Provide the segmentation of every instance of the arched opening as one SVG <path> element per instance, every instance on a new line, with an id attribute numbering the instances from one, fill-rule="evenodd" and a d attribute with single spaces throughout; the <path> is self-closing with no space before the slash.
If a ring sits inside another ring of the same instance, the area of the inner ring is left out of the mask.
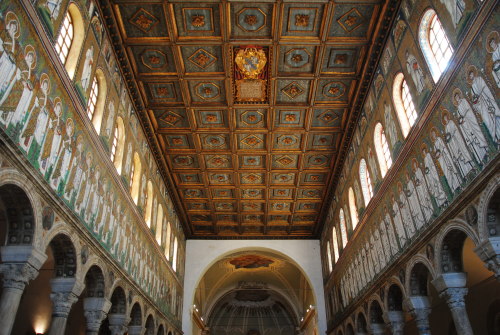
<path id="1" fill-rule="evenodd" d="M 61 33 L 58 37 L 58 43 L 56 43 L 56 52 L 59 44 L 61 46 L 59 54 L 62 61 L 71 80 L 74 77 L 85 34 L 84 24 L 82 15 L 75 3 L 71 3 L 68 7 L 68 11 L 66 15 L 67 29 L 61 29 Z M 68 34 L 63 32 L 68 31 L 70 28 L 72 31 L 70 40 Z M 61 51 L 66 50 L 64 53 Z"/>
<path id="2" fill-rule="evenodd" d="M 140 305 L 136 302 L 133 306 L 131 310 L 130 317 L 131 319 L 129 324 L 128 327 L 129 332 L 131 333 L 135 330 L 136 330 L 135 334 L 136 333 L 141 333 L 139 332 L 141 331 L 137 332 L 137 329 L 140 329 L 142 332 L 142 311 Z"/>
<path id="3" fill-rule="evenodd" d="M 353 231 L 355 229 L 357 225 L 359 220 L 357 206 L 353 189 L 350 187 L 348 191 L 349 209 L 350 214 L 351 216 L 352 227 Z"/>
<path id="4" fill-rule="evenodd" d="M 163 212 L 163 207 L 160 203 L 158 206 L 158 207 L 156 223 L 155 232 L 155 237 L 158 244 L 161 245 L 162 241 L 163 225 L 163 219 L 164 221 Z"/>
<path id="5" fill-rule="evenodd" d="M 401 289 L 398 285 L 394 284 L 389 287 L 387 298 L 387 306 L 389 311 L 398 311 L 402 312 L 403 310 L 403 293 Z"/>
<path id="6" fill-rule="evenodd" d="M 172 233 L 171 232 L 171 223 L 169 222 L 168 221 L 167 225 L 165 241 L 165 256 L 167 260 L 170 260 L 170 255 L 171 237 Z"/>
<path id="7" fill-rule="evenodd" d="M 178 241 L 176 236 L 174 239 L 173 248 L 172 265 L 173 270 L 176 271 L 177 271 L 177 265 L 178 247 Z"/>
<path id="8" fill-rule="evenodd" d="M 165 333 L 164 326 L 162 325 L 160 325 L 158 329 L 157 335 L 165 335 Z"/>
<path id="9" fill-rule="evenodd" d="M 149 315 L 146 320 L 145 328 L 145 332 L 144 335 L 156 335 L 154 334 L 155 328 L 155 324 L 154 319 L 152 315 Z"/>
<path id="10" fill-rule="evenodd" d="M 137 205 L 139 197 L 140 182 L 141 176 L 141 167 L 142 169 L 140 157 L 136 151 L 134 154 L 132 168 L 131 166 L 131 171 L 129 179 L 129 183 L 131 195 L 134 202 Z"/>
<path id="11" fill-rule="evenodd" d="M 413 101 L 409 88 L 404 76 L 403 73 L 399 72 L 394 79 L 392 95 L 394 104 L 403 135 L 406 138 L 411 128 L 415 122 L 417 117 L 417 113 Z"/>
<path id="12" fill-rule="evenodd" d="M 127 305 L 125 292 L 123 288 L 119 286 L 115 288 L 111 297 L 111 304 L 112 304 L 110 309 L 109 314 L 125 314 Z"/>
<path id="13" fill-rule="evenodd" d="M 327 248 L 326 252 L 327 256 L 328 269 L 328 273 L 331 273 L 333 268 L 332 257 L 330 245 L 330 243 L 328 240 L 326 243 Z"/>
<path id="14" fill-rule="evenodd" d="M 35 226 L 33 209 L 30 201 L 24 190 L 16 185 L 11 184 L 7 184 L 0 187 L 0 220 L 3 221 L 2 228 L 0 235 L 2 245 L 32 245 L 35 230 Z"/>
<path id="15" fill-rule="evenodd" d="M 377 123 L 375 127 L 374 134 L 374 144 L 376 153 L 380 168 L 382 179 L 385 175 L 392 164 L 392 160 L 389 148 L 383 127 L 381 123 Z"/>
<path id="16" fill-rule="evenodd" d="M 338 260 L 339 256 L 339 252 L 338 239 L 336 227 L 333 227 L 332 230 L 332 239 L 334 255 L 334 265 Z"/>
<path id="17" fill-rule="evenodd" d="M 115 137 L 116 137 L 116 146 L 114 154 L 113 162 L 116 169 L 119 175 L 121 175 L 123 158 L 124 154 L 125 144 L 125 130 L 123 120 L 121 117 L 117 117 L 116 124 L 116 136 L 114 135 L 112 144 L 114 145 Z"/>
<path id="18" fill-rule="evenodd" d="M 346 328 L 346 335 L 355 335 L 354 333 L 354 329 L 352 325 L 349 323 Z"/>
<path id="19" fill-rule="evenodd" d="M 369 171 L 367 168 L 367 165 L 365 159 L 361 159 L 360 161 L 359 168 L 359 174 L 363 196 L 364 201 L 366 206 L 368 205 L 370 201 L 373 196 L 373 191 L 372 184 Z"/>
<path id="20" fill-rule="evenodd" d="M 341 236 L 341 240 L 342 244 L 341 247 L 344 248 L 346 247 L 348 240 L 347 234 L 347 230 L 344 212 L 342 208 L 341 208 L 339 212 L 340 230 Z"/>
<path id="21" fill-rule="evenodd" d="M 363 313 L 359 312 L 357 318 L 356 325 L 356 329 L 359 335 L 360 334 L 368 334 L 367 323 L 366 319 Z"/>
<path id="22" fill-rule="evenodd" d="M 150 179 L 147 183 L 146 203 L 145 214 L 144 218 L 146 223 L 149 228 L 151 228 L 152 211 L 153 205 L 153 188 L 151 180 Z"/>
<path id="23" fill-rule="evenodd" d="M 384 332 L 380 330 L 386 329 L 385 328 L 385 323 L 383 317 L 383 311 L 381 306 L 378 301 L 374 300 L 370 305 L 369 313 L 370 317 L 370 325 L 372 333 L 378 333 L 382 334 Z"/>

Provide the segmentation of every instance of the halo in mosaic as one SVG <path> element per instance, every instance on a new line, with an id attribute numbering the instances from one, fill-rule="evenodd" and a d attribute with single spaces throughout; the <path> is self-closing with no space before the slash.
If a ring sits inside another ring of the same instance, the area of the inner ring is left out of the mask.
<path id="1" fill-rule="evenodd" d="M 252 189 L 241 189 L 241 197 L 245 199 L 264 199 L 264 190 L 262 189 L 250 188 Z"/>
<path id="2" fill-rule="evenodd" d="M 282 150 L 286 150 L 299 149 L 300 147 L 301 142 L 302 134 L 293 135 L 285 134 L 274 134 L 273 149 Z"/>
<path id="3" fill-rule="evenodd" d="M 154 114 L 157 121 L 158 119 L 159 128 L 189 128 L 189 123 L 186 115 L 186 111 L 183 109 L 170 109 L 168 110 L 154 110 Z"/>
<path id="4" fill-rule="evenodd" d="M 265 27 L 267 18 L 265 13 L 261 9 L 257 8 L 243 8 L 237 15 L 237 26 L 244 31 L 249 32 L 256 32 L 260 30 Z"/>
<path id="5" fill-rule="evenodd" d="M 227 119 L 227 114 L 226 110 L 196 110 L 195 113 L 197 121 L 198 127 L 203 128 L 226 128 L 228 120 Z"/>
<path id="6" fill-rule="evenodd" d="M 272 183 L 277 185 L 282 184 L 294 184 L 295 180 L 295 173 L 281 173 L 273 172 L 271 175 L 271 181 Z"/>
<path id="7" fill-rule="evenodd" d="M 249 212 L 247 211 L 258 212 L 262 212 L 264 209 L 264 204 L 260 202 L 243 202 L 242 201 L 241 206 L 242 211 Z"/>
<path id="8" fill-rule="evenodd" d="M 272 168 L 277 169 L 296 169 L 298 165 L 298 155 L 272 155 Z"/>
<path id="9" fill-rule="evenodd" d="M 246 155 L 241 155 L 239 156 L 240 168 L 245 169 L 265 168 L 265 157 L 267 156 L 255 155 L 248 156 Z"/>
<path id="10" fill-rule="evenodd" d="M 233 189 L 225 188 L 213 188 L 211 191 L 211 193 L 213 198 L 224 199 L 233 198 L 235 197 Z"/>
<path id="11" fill-rule="evenodd" d="M 217 169 L 228 168 L 232 168 L 232 163 L 231 156 L 229 155 L 206 155 L 204 156 L 205 162 L 205 166 L 209 169 Z"/>
<path id="12" fill-rule="evenodd" d="M 265 182 L 264 175 L 263 173 L 241 173 L 240 176 L 240 183 L 243 184 L 262 184 Z"/>
<path id="13" fill-rule="evenodd" d="M 265 149 L 265 134 L 238 134 L 238 148 L 241 149 L 251 150 L 260 149 Z"/>
<path id="14" fill-rule="evenodd" d="M 200 134 L 200 139 L 203 149 L 218 149 L 220 150 L 229 148 L 229 136 L 226 134 Z"/>
<path id="15" fill-rule="evenodd" d="M 244 109 L 236 109 L 237 119 L 237 126 L 241 128 L 257 128 L 257 127 L 261 128 L 265 127 L 265 121 L 266 109 L 254 109 L 250 110 Z"/>
<path id="16" fill-rule="evenodd" d="M 225 211 L 223 212 L 230 211 L 235 211 L 236 207 L 236 204 L 233 202 L 215 202 L 215 210 L 218 211 Z"/>
<path id="17" fill-rule="evenodd" d="M 184 134 L 177 134 L 173 135 L 164 135 L 168 149 L 186 149 L 193 148 L 192 144 L 192 135 L 190 134 L 188 135 Z"/>
<path id="18" fill-rule="evenodd" d="M 292 199 L 293 197 L 293 189 L 289 188 L 272 188 L 270 192 L 270 198 L 273 199 Z"/>
<path id="19" fill-rule="evenodd" d="M 209 182 L 211 185 L 224 184 L 231 184 L 232 182 L 232 174 L 228 173 L 210 173 L 208 174 Z"/>

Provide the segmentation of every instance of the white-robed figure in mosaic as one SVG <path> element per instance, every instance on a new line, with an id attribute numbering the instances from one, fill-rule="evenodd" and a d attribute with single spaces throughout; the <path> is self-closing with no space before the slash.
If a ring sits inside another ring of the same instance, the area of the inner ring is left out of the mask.
<path id="1" fill-rule="evenodd" d="M 380 220 L 378 227 L 380 239 L 383 246 L 384 246 L 384 250 L 385 264 L 388 264 L 390 260 L 391 256 L 388 233 L 384 224 L 383 220 Z"/>
<path id="2" fill-rule="evenodd" d="M 51 103 L 48 96 L 50 91 L 50 85 L 49 76 L 45 73 L 43 73 L 40 78 L 40 87 L 30 106 L 29 115 L 29 119 L 24 126 L 20 138 L 20 145 L 25 151 L 29 150 L 34 142 L 36 146 L 40 146 L 44 137 L 49 116 L 49 108 L 51 108 Z"/>
<path id="3" fill-rule="evenodd" d="M 463 13 L 465 9 L 465 4 L 464 0 L 440 0 L 440 1 L 446 8 L 448 12 L 451 17 L 454 29 L 455 28 L 456 28 L 463 15 Z"/>
<path id="4" fill-rule="evenodd" d="M 401 216 L 403 223 L 404 228 L 408 238 L 410 239 L 414 236 L 415 232 L 415 229 L 414 224 L 412 220 L 412 217 L 407 199 L 401 183 L 398 183 L 399 201 L 397 201 L 399 205 Z"/>
<path id="5" fill-rule="evenodd" d="M 500 35 L 497 31 L 493 31 L 487 36 L 486 47 L 487 52 L 491 54 L 492 67 L 491 72 L 492 75 L 498 88 L 500 88 Z"/>
<path id="6" fill-rule="evenodd" d="M 408 173 L 406 173 L 406 188 L 405 192 L 407 197 L 411 216 L 416 226 L 416 229 L 419 230 L 422 228 L 426 221 L 423 214 L 416 188 L 413 182 Z"/>
<path id="7" fill-rule="evenodd" d="M 57 19 L 59 15 L 61 6 L 62 0 L 47 0 L 46 4 L 45 5 L 49 11 L 51 18 L 53 21 Z"/>
<path id="8" fill-rule="evenodd" d="M 425 76 L 423 70 L 418 63 L 416 57 L 407 50 L 405 53 L 406 61 L 406 67 L 409 74 L 412 79 L 419 95 L 422 93 L 425 87 Z"/>
<path id="9" fill-rule="evenodd" d="M 461 182 L 458 172 L 454 164 L 454 161 L 443 140 L 436 129 L 433 128 L 430 135 L 434 145 L 434 154 L 438 162 L 452 192 L 453 194 L 460 188 Z"/>
<path id="10" fill-rule="evenodd" d="M 471 96 L 472 106 L 475 112 L 479 114 L 496 143 L 500 143 L 500 109 L 493 94 L 483 78 L 479 74 L 475 66 L 469 66 L 467 73 L 467 81 L 471 87 Z"/>
<path id="11" fill-rule="evenodd" d="M 5 28 L 0 33 L 0 97 L 1 101 L 4 97 L 9 95 L 13 87 L 16 80 L 20 78 L 20 71 L 16 63 L 17 55 L 21 52 L 19 44 L 17 40 L 19 38 L 21 29 L 18 17 L 14 13 L 9 11 L 5 16 Z"/>
<path id="12" fill-rule="evenodd" d="M 401 215 L 399 203 L 394 195 L 391 196 L 392 206 L 392 217 L 397 235 L 401 245 L 403 246 L 406 244 L 408 239 L 405 232 L 402 216 Z"/>
<path id="13" fill-rule="evenodd" d="M 84 92 L 86 92 L 89 84 L 92 70 L 93 60 L 94 55 L 94 50 L 93 46 L 89 46 L 91 47 L 86 51 L 85 55 L 85 59 L 83 68 L 80 82 Z"/>
<path id="14" fill-rule="evenodd" d="M 88 199 L 86 203 L 82 208 L 84 216 L 85 223 L 90 223 L 90 220 L 97 209 L 98 197 L 97 193 L 100 176 L 100 170 L 98 165 L 95 165 L 94 173 L 90 175 L 90 181 L 89 179 L 90 187 L 89 192 Z"/>
<path id="15" fill-rule="evenodd" d="M 86 167 L 91 162 L 87 162 L 86 156 L 90 153 L 84 153 L 83 148 L 83 135 L 79 134 L 76 139 L 76 150 L 74 158 L 71 164 L 68 179 L 65 186 L 63 195 L 66 200 L 71 201 L 73 194 L 77 194 L 81 184 L 82 180 L 83 173 L 87 170 Z"/>
<path id="16" fill-rule="evenodd" d="M 444 208 L 448 201 L 446 194 L 444 191 L 437 171 L 434 162 L 430 153 L 425 144 L 422 148 L 422 154 L 424 158 L 424 169 L 425 173 L 424 177 L 430 193 L 434 198 L 437 204 L 440 209 Z"/>
<path id="17" fill-rule="evenodd" d="M 450 153 L 454 162 L 456 163 L 457 169 L 462 179 L 465 179 L 469 173 L 473 170 L 475 164 L 471 155 L 454 120 L 450 116 L 450 114 L 445 110 L 442 115 L 442 122 L 445 127 L 445 136 Z"/>
<path id="18" fill-rule="evenodd" d="M 385 127 L 385 131 L 386 135 L 388 135 L 390 143 L 391 143 L 391 149 L 394 149 L 394 147 L 398 138 L 397 136 L 397 132 L 392 116 L 392 110 L 389 104 L 385 102 L 384 103 L 384 113 Z"/>
<path id="19" fill-rule="evenodd" d="M 78 183 L 75 179 L 74 187 L 69 183 L 66 185 L 68 200 L 71 199 L 72 194 L 75 193 L 76 197 L 74 207 L 76 212 L 82 215 L 88 199 L 91 187 L 91 178 L 93 171 L 92 165 L 93 159 L 92 152 L 88 151 L 84 153 L 85 159 L 81 161 L 81 165 L 78 166 L 77 174 L 81 174 L 80 180 Z"/>
<path id="20" fill-rule="evenodd" d="M 4 117 L 0 119 L 0 121 L 4 122 L 6 128 L 16 128 L 24 121 L 30 105 L 32 101 L 35 89 L 36 77 L 33 71 L 36 65 L 37 58 L 35 50 L 32 45 L 26 45 L 24 52 L 25 69 L 18 72 L 19 76 L 16 76 L 15 80 L 19 82 L 22 89 L 21 97 L 17 101 L 17 96 L 13 97 L 9 94 L 12 92 L 6 92 L 0 100 L 0 113 L 3 113 Z"/>
<path id="21" fill-rule="evenodd" d="M 453 91 L 453 103 L 457 108 L 458 122 L 464 136 L 467 146 L 473 154 L 477 162 L 481 164 L 487 159 L 488 151 L 488 144 L 471 106 L 468 101 L 464 98 L 461 90 L 457 88 Z M 497 140 L 500 139 L 498 136 Z"/>
<path id="22" fill-rule="evenodd" d="M 110 101 L 108 109 L 108 115 L 105 130 L 105 135 L 109 138 L 112 136 L 114 127 L 114 126 L 115 106 L 113 101 Z"/>
<path id="23" fill-rule="evenodd" d="M 47 134 L 46 134 L 39 159 L 40 172 L 44 173 L 51 168 L 55 164 L 60 150 L 61 142 L 64 130 L 64 123 L 62 119 L 62 103 L 60 97 L 56 97 L 54 100 L 54 106 L 50 115 L 47 127 Z"/>
<path id="24" fill-rule="evenodd" d="M 51 177 L 51 185 L 54 189 L 58 188 L 60 182 L 65 180 L 74 157 L 76 152 L 75 147 L 74 136 L 75 126 L 73 121 L 70 117 L 66 121 L 65 130 L 61 144 L 60 149 L 58 156 L 59 157 Z"/>

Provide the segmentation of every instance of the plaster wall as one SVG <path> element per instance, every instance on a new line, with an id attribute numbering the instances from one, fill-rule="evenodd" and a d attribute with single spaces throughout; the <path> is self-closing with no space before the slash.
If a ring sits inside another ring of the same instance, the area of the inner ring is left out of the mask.
<path id="1" fill-rule="evenodd" d="M 184 335 L 193 335 L 191 312 L 196 286 L 204 274 L 216 261 L 222 257 L 235 252 L 247 250 L 262 250 L 273 251 L 289 257 L 291 261 L 295 263 L 309 281 L 311 287 L 316 301 L 316 305 L 318 334 L 325 334 L 326 330 L 326 321 L 325 306 L 321 266 L 320 249 L 319 240 L 275 240 L 271 241 L 267 240 L 188 240 L 186 244 L 186 256 L 184 286 L 184 292 L 183 317 L 182 322 Z"/>

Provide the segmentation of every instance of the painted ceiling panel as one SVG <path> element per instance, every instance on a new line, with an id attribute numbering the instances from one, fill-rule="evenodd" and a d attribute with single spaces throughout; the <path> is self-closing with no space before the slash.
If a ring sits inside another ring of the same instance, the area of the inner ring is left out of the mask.
<path id="1" fill-rule="evenodd" d="M 185 222 L 186 234 L 190 237 L 314 237 L 323 221 L 334 190 L 330 190 L 336 169 L 342 162 L 368 85 L 372 79 L 374 67 L 398 1 L 383 0 L 324 1 L 267 1 L 255 2 L 233 1 L 180 1 L 158 2 L 100 0 L 101 8 L 112 36 L 120 35 L 114 42 L 115 50 L 120 56 L 123 73 L 129 78 L 129 88 L 135 95 L 141 121 L 172 193 L 176 199 L 176 208 Z"/>

